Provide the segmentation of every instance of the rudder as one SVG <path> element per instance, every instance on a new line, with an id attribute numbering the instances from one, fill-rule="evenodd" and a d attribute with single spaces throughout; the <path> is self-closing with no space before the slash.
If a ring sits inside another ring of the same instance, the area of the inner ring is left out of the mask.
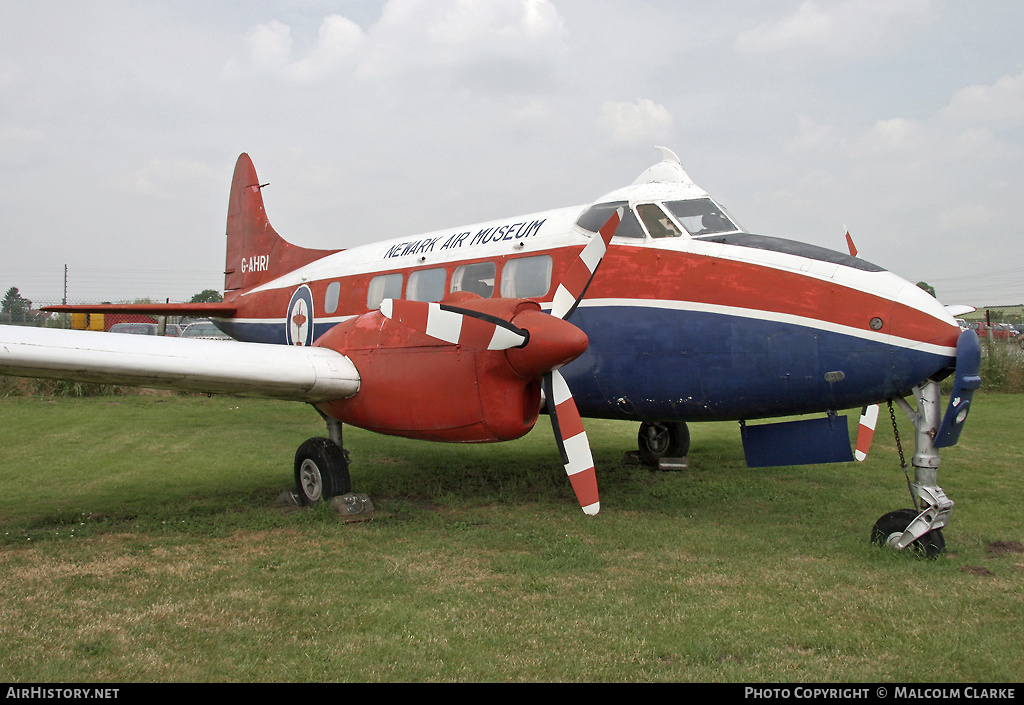
<path id="1" fill-rule="evenodd" d="M 225 296 L 233 291 L 253 287 L 271 280 L 287 272 L 338 250 L 314 250 L 295 246 L 283 239 L 272 227 L 266 215 L 261 189 L 268 184 L 260 184 L 253 163 L 247 153 L 242 153 L 236 162 L 229 199 L 226 233 Z"/>

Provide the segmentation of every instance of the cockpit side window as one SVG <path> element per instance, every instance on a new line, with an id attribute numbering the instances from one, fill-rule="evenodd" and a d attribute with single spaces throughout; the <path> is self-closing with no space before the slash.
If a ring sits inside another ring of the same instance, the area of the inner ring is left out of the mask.
<path id="1" fill-rule="evenodd" d="M 626 201 L 596 204 L 585 211 L 577 221 L 577 225 L 587 231 L 594 233 L 598 232 L 616 210 L 620 207 L 624 208 L 624 216 L 616 231 L 616 236 L 643 239 L 645 236 L 639 222 Z"/>
<path id="2" fill-rule="evenodd" d="M 665 212 L 657 204 L 643 204 L 636 207 L 641 219 L 649 234 L 654 238 L 679 237 L 682 233 Z"/>
<path id="3" fill-rule="evenodd" d="M 714 202 L 707 198 L 666 202 L 666 206 L 688 232 L 693 236 L 701 236 L 724 232 L 733 232 L 739 230 Z"/>
<path id="4" fill-rule="evenodd" d="M 485 298 L 490 298 L 494 290 L 496 267 L 494 262 L 479 262 L 458 266 L 453 274 L 451 284 L 451 291 L 466 291 L 478 294 Z"/>

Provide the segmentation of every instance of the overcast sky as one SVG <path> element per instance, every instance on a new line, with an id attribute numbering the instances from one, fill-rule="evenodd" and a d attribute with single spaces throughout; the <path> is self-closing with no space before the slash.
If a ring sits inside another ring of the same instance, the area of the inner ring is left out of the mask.
<path id="1" fill-rule="evenodd" d="M 268 214 L 277 231 L 298 245 L 336 248 L 550 208 L 587 203 L 629 182 L 658 159 L 655 144 L 673 148 L 692 178 L 727 206 L 747 230 L 843 249 L 848 228 L 863 257 L 916 282 L 929 281 L 945 304 L 1006 305 L 1024 301 L 1024 41 L 1024 3 L 1008 1 L 876 0 L 727 0 L 426 0 L 65 2 L 0 0 L 0 292 L 13 285 L 36 303 L 60 301 L 67 264 L 69 301 L 187 299 L 202 289 L 223 287 L 225 216 L 232 169 L 239 152 L 249 152 L 262 179 Z"/>

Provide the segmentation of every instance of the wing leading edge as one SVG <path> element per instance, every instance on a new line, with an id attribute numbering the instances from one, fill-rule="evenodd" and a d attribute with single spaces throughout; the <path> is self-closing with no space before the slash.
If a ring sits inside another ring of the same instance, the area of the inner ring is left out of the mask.
<path id="1" fill-rule="evenodd" d="M 0 326 L 0 374 L 31 377 L 65 378 L 79 381 L 273 398 L 306 402 L 321 402 L 351 397 L 359 390 L 359 373 L 348 357 L 330 349 L 195 339 L 187 339 L 9 326 Z"/>

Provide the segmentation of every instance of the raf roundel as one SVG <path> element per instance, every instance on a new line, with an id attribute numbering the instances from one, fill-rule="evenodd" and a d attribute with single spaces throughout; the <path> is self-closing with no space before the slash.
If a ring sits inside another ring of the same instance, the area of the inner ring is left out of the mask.
<path id="1" fill-rule="evenodd" d="M 286 338 L 287 345 L 304 346 L 310 346 L 314 338 L 314 321 L 312 293 L 308 286 L 304 285 L 297 289 L 291 297 L 285 322 Z"/>

